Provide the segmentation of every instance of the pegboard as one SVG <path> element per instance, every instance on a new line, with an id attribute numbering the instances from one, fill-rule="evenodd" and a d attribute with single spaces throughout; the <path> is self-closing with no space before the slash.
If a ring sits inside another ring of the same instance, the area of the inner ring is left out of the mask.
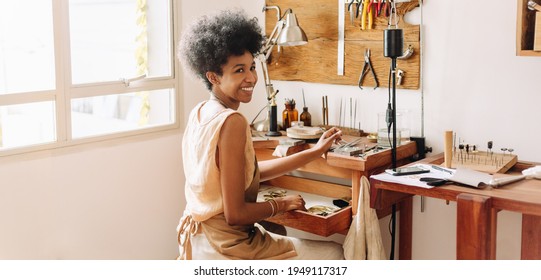
<path id="1" fill-rule="evenodd" d="M 290 7 L 296 15 L 299 23 L 308 37 L 308 44 L 291 47 L 282 47 L 282 53 L 278 56 L 276 46 L 268 62 L 269 76 L 274 80 L 299 81 L 319 83 L 357 86 L 364 62 L 364 51 L 369 48 L 371 52 L 371 61 L 378 80 L 380 87 L 387 87 L 391 59 L 383 56 L 383 35 L 388 23 L 388 18 L 384 16 L 374 17 L 372 30 L 361 30 L 359 17 L 354 19 L 354 26 L 350 21 L 347 0 L 341 0 L 345 7 L 344 26 L 344 76 L 337 75 L 339 0 L 312 0 L 308 1 L 294 0 L 266 0 L 266 6 L 279 6 L 283 13 Z M 414 49 L 414 54 L 406 60 L 397 59 L 397 68 L 405 72 L 402 82 L 397 88 L 410 89 L 418 89 L 420 84 L 420 26 L 407 23 L 404 19 L 404 15 L 420 5 L 418 0 L 414 0 L 410 2 L 396 3 L 399 20 L 398 26 L 404 31 L 404 51 L 410 44 Z M 271 33 L 277 21 L 276 10 L 266 10 L 266 20 L 265 27 L 267 36 Z M 363 89 L 371 90 L 375 85 L 372 76 L 369 72 L 363 83 Z"/>

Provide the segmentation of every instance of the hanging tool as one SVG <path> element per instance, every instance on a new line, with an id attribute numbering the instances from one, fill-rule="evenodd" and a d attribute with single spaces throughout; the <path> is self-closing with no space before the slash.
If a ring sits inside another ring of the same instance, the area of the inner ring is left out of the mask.
<path id="1" fill-rule="evenodd" d="M 381 1 L 383 0 L 378 0 L 377 3 L 377 8 L 375 13 L 374 14 L 379 17 L 380 16 L 383 5 L 383 1 L 385 0 Z"/>
<path id="2" fill-rule="evenodd" d="M 404 76 L 405 72 L 402 70 L 397 68 L 396 71 L 397 83 L 396 81 L 397 85 L 402 85 L 402 80 Z"/>
<path id="3" fill-rule="evenodd" d="M 369 15 L 368 11 L 371 5 L 370 0 L 364 0 L 363 3 L 363 8 L 361 16 L 361 30 L 366 30 L 368 25 L 368 15 Z"/>
<path id="4" fill-rule="evenodd" d="M 385 17 L 389 17 L 390 13 L 391 5 L 389 2 L 392 0 L 383 0 L 384 4 L 383 2 L 382 9 Z"/>
<path id="5" fill-rule="evenodd" d="M 370 60 L 370 56 L 371 52 L 369 48 L 365 50 L 364 59 L 364 65 L 361 74 L 359 78 L 358 85 L 360 89 L 363 89 L 362 86 L 363 81 L 368 71 L 370 71 L 375 81 L 375 85 L 374 89 L 378 88 L 379 87 L 379 83 L 371 62 Z"/>
<path id="6" fill-rule="evenodd" d="M 375 7 L 372 7 L 376 5 L 375 3 L 372 3 L 372 0 L 370 0 L 368 14 L 368 22 L 367 29 L 372 29 L 374 16 L 375 12 Z"/>
<path id="7" fill-rule="evenodd" d="M 359 16 L 359 12 L 360 8 L 362 5 L 361 1 L 364 1 L 362 0 L 351 0 L 351 1 L 348 5 L 348 10 L 350 14 L 350 22 L 354 27 L 354 20 Z M 352 5 L 356 4 L 356 8 Z"/>
<path id="8" fill-rule="evenodd" d="M 355 26 L 354 25 L 354 20 L 356 16 L 355 11 L 353 6 L 355 1 L 351 0 L 351 1 L 348 5 L 348 9 L 350 16 L 350 21 L 351 25 Z"/>
<path id="9" fill-rule="evenodd" d="M 414 49 L 412 45 L 408 45 L 408 47 L 401 56 L 397 57 L 397 59 L 404 60 L 405 60 L 411 57 L 414 53 Z"/>

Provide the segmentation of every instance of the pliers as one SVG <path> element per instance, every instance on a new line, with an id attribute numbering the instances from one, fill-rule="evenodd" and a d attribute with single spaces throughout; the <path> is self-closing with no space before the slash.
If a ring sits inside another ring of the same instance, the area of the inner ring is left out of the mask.
<path id="1" fill-rule="evenodd" d="M 363 0 L 354 1 L 352 0 L 351 1 L 348 5 L 348 10 L 350 13 L 350 21 L 353 26 L 354 24 L 354 18 L 358 17 L 360 8 L 362 4 L 363 3 L 359 2 Z M 355 9 L 352 4 L 356 4 L 357 5 L 356 10 L 355 12 Z"/>
<path id="2" fill-rule="evenodd" d="M 386 17 L 388 17 L 390 16 L 391 4 L 387 2 L 391 1 L 389 0 L 382 0 L 382 3 L 381 8 L 378 8 L 378 17 L 383 11 L 383 15 Z"/>
<path id="3" fill-rule="evenodd" d="M 375 85 L 374 89 L 378 88 L 379 87 L 379 83 L 371 62 L 370 60 L 370 56 L 371 52 L 369 48 L 365 50 L 364 59 L 364 65 L 361 74 L 359 78 L 358 85 L 361 90 L 363 89 L 362 86 L 363 81 L 368 71 L 369 70 L 372 74 L 373 77 L 375 81 Z"/>
<path id="4" fill-rule="evenodd" d="M 373 0 L 363 0 L 363 6 L 361 16 L 361 30 L 372 29 L 373 20 L 371 8 L 372 3 L 370 2 Z"/>

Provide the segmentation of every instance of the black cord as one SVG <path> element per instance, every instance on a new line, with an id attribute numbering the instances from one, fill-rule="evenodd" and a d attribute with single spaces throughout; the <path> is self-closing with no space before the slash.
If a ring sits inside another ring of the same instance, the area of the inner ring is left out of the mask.
<path id="1" fill-rule="evenodd" d="M 391 127 L 394 123 L 392 111 L 393 109 L 391 103 L 391 88 L 392 62 L 391 62 L 388 79 L 388 104 L 386 112 L 386 119 L 388 135 L 389 146 L 390 146 L 392 150 L 393 146 L 390 135 Z"/>
<path id="2" fill-rule="evenodd" d="M 390 260 L 394 260 L 395 239 L 396 218 L 396 204 L 394 204 L 392 205 L 391 224 L 391 228 L 392 226 L 391 233 L 391 243 L 390 256 Z"/>
<path id="3" fill-rule="evenodd" d="M 391 59 L 390 71 L 389 69 L 388 90 L 388 105 L 386 114 L 387 120 L 389 146 L 393 149 L 395 148 L 391 139 L 390 133 L 391 129 L 391 125 L 396 125 L 395 121 L 393 117 L 394 116 L 393 111 L 396 108 L 392 108 L 391 101 L 391 84 L 392 74 L 395 69 L 393 69 L 393 62 Z M 392 209 L 391 218 L 389 222 L 389 230 L 391 237 L 391 244 L 390 255 L 389 259 L 394 261 L 395 241 L 396 215 L 396 204 L 392 204 Z"/>

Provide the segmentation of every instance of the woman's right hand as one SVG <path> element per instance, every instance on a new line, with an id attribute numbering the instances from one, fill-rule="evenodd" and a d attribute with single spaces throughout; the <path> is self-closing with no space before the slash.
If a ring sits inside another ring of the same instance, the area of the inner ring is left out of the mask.
<path id="1" fill-rule="evenodd" d="M 305 207 L 305 202 L 301 195 L 290 195 L 282 197 L 278 198 L 274 198 L 278 205 L 278 208 L 277 213 L 281 213 L 293 210 L 299 210 L 308 211 Z"/>

